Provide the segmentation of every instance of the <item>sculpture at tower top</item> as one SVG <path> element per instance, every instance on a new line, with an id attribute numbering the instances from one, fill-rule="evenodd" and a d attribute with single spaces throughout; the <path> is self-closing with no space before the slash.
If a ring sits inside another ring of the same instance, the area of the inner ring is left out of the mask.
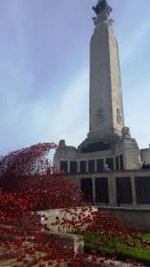
<path id="1" fill-rule="evenodd" d="M 109 18 L 111 11 L 112 13 L 112 8 L 108 5 L 107 0 L 98 0 L 97 4 L 95 4 L 97 5 L 92 7 L 92 8 L 94 11 L 96 15 L 97 16 L 92 18 L 95 25 L 96 26 L 100 23 L 102 22 L 100 21 L 106 21 L 110 24 L 108 25 L 112 25 L 113 21 L 113 20 Z"/>
<path id="2" fill-rule="evenodd" d="M 102 11 L 103 13 L 103 11 L 107 13 L 108 17 L 112 11 L 112 8 L 108 5 L 107 0 L 99 0 L 97 4 L 95 4 L 97 5 L 92 7 L 92 8 L 96 14 L 97 15 L 99 15 Z"/>

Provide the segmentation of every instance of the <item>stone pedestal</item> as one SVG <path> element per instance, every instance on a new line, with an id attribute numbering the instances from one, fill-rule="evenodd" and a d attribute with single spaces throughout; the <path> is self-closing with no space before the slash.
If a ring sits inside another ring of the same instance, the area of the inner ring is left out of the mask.
<path id="1" fill-rule="evenodd" d="M 57 170 L 61 170 L 67 173 L 75 174 L 76 173 L 92 173 L 101 171 L 103 172 L 105 168 L 105 164 L 107 164 L 110 170 L 135 170 L 140 168 L 139 159 L 139 149 L 137 144 L 135 140 L 129 136 L 119 136 L 115 135 L 111 137 L 111 136 L 103 138 L 87 138 L 81 143 L 77 149 L 76 148 L 65 145 L 62 148 L 60 145 L 55 154 L 54 159 L 54 166 Z M 82 169 L 83 161 L 85 166 L 85 170 Z M 101 167 L 98 165 L 101 164 Z"/>

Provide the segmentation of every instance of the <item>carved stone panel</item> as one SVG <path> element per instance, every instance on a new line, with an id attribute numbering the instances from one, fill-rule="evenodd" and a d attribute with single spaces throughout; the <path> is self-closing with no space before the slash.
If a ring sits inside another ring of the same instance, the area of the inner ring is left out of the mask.
<path id="1" fill-rule="evenodd" d="M 86 173 L 86 161 L 80 161 L 80 172 L 81 174 L 84 173 L 82 174 Z"/>
<path id="2" fill-rule="evenodd" d="M 76 174 L 77 172 L 77 162 L 75 161 L 71 161 L 70 164 L 70 173 L 72 174 Z"/>
<path id="3" fill-rule="evenodd" d="M 116 187 L 117 201 L 118 205 L 123 204 L 131 204 L 132 202 L 132 197 L 131 182 L 130 177 L 117 177 L 116 180 Z"/>
<path id="4" fill-rule="evenodd" d="M 137 204 L 150 204 L 150 177 L 135 177 L 135 184 L 136 192 Z"/>
<path id="5" fill-rule="evenodd" d="M 60 171 L 61 171 L 65 173 L 69 172 L 68 171 L 68 161 L 60 161 Z"/>
<path id="6" fill-rule="evenodd" d="M 95 181 L 96 198 L 96 202 L 99 203 L 109 203 L 109 199 L 108 186 L 108 179 L 106 178 L 96 178 Z"/>
<path id="7" fill-rule="evenodd" d="M 88 200 L 92 201 L 93 199 L 92 183 L 92 179 L 90 178 L 84 178 L 82 179 L 81 180 L 81 190 L 84 195 L 86 200 Z"/>
<path id="8" fill-rule="evenodd" d="M 121 124 L 121 114 L 119 109 L 117 109 L 116 119 L 117 119 L 118 124 Z"/>
<path id="9" fill-rule="evenodd" d="M 96 168 L 97 172 L 102 172 L 104 169 L 104 160 L 102 159 L 98 159 L 96 163 L 97 167 Z"/>
<path id="10" fill-rule="evenodd" d="M 93 160 L 89 160 L 88 163 L 88 172 L 93 173 L 95 172 L 95 161 Z"/>

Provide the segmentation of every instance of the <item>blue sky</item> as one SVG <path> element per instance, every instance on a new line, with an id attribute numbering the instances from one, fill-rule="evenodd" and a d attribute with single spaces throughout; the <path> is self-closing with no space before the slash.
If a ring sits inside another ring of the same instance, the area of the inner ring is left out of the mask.
<path id="1" fill-rule="evenodd" d="M 92 18 L 93 14 L 92 7 L 96 2 L 96 0 L 62 0 L 0 0 L 0 97 L 0 154 L 5 154 L 13 150 L 41 142 L 57 142 L 61 139 L 65 139 L 67 144 L 77 146 L 85 139 L 88 132 L 88 102 L 89 80 L 89 41 L 94 29 Z M 150 112 L 150 54 L 149 50 L 150 44 L 150 20 L 149 16 L 150 4 L 150 0 L 127 0 L 123 1 L 119 0 L 110 0 L 109 2 L 113 9 L 112 17 L 114 20 L 114 30 L 118 40 L 120 56 L 125 121 L 125 125 L 130 127 L 132 136 L 135 137 L 140 147 L 147 147 L 150 142 L 150 124 L 149 120 Z"/>

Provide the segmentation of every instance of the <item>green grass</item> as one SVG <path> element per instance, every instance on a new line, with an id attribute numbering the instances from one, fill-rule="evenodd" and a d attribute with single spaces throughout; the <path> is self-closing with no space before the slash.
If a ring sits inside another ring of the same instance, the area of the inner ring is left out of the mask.
<path id="1" fill-rule="evenodd" d="M 98 236 L 94 234 L 90 235 L 85 236 L 85 252 L 95 251 L 97 253 L 104 253 L 107 255 L 117 255 L 117 259 L 123 260 L 128 259 L 133 259 L 137 261 L 142 262 L 147 266 L 150 266 L 150 245 L 145 246 L 141 243 L 140 239 L 133 239 L 130 237 L 126 238 L 120 237 L 120 238 L 112 236 L 107 237 L 103 236 Z M 150 241 L 150 233 L 145 233 L 141 235 L 142 239 L 143 240 Z M 126 244 L 126 241 L 128 241 L 128 244 Z"/>
<path id="2" fill-rule="evenodd" d="M 143 240 L 147 240 L 150 241 L 150 233 L 143 233 L 142 236 Z"/>

